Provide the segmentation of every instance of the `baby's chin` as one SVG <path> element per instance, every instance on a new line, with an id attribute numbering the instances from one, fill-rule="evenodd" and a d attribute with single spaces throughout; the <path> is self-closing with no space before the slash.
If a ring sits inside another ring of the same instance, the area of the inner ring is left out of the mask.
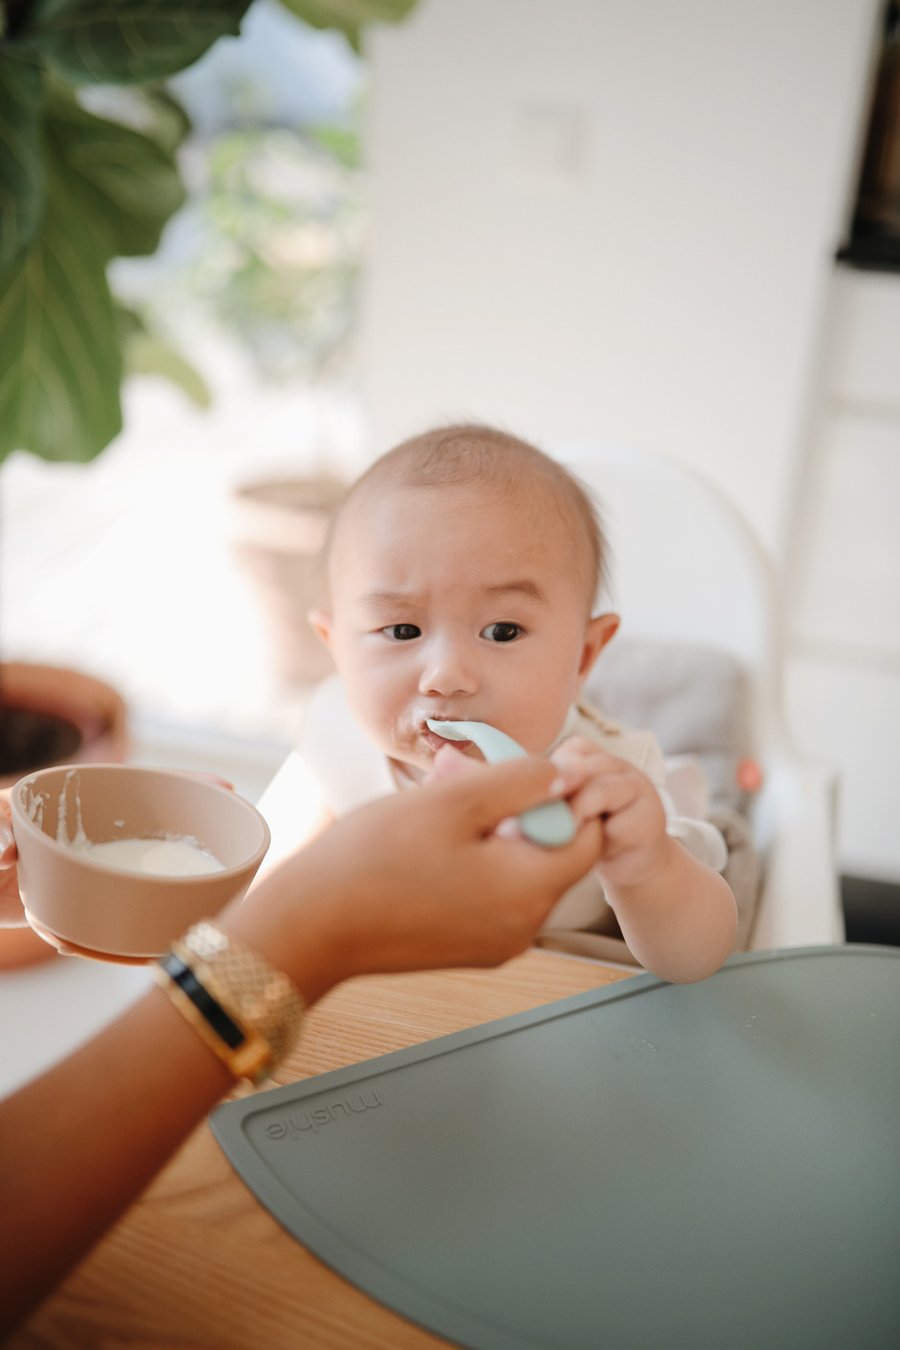
<path id="1" fill-rule="evenodd" d="M 461 754 L 468 758 L 484 759 L 479 750 L 471 743 L 456 745 L 442 738 L 434 737 L 434 745 L 423 744 L 412 749 L 408 745 L 383 747 L 388 758 L 398 771 L 413 781 L 420 783 L 426 779 L 432 771 L 436 754 L 442 749 L 452 745 L 454 753 Z"/>
<path id="2" fill-rule="evenodd" d="M 418 761 L 412 762 L 408 757 L 389 752 L 387 758 L 394 772 L 400 777 L 414 783 L 419 784 L 425 781 L 429 774 L 432 766 L 431 761 L 422 763 Z"/>
<path id="3" fill-rule="evenodd" d="M 376 743 L 381 751 L 393 765 L 407 776 L 419 781 L 425 777 L 430 770 L 434 756 L 427 746 L 412 741 L 406 737 L 386 737 L 382 735 Z"/>

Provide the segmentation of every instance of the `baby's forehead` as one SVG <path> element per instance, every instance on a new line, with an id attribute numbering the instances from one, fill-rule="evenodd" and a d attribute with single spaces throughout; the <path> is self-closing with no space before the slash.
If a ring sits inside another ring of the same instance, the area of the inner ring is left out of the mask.
<path id="1" fill-rule="evenodd" d="M 491 546 L 492 555 L 500 538 L 508 545 L 509 565 L 513 566 L 517 549 L 533 558 L 538 551 L 547 570 L 565 570 L 576 586 L 583 578 L 593 590 L 594 567 L 588 531 L 559 485 L 541 473 L 527 472 L 507 481 L 483 478 L 436 484 L 412 480 L 362 481 L 350 493 L 335 524 L 328 558 L 331 585 L 346 580 L 348 570 L 355 575 L 401 551 L 419 514 L 427 515 L 427 530 L 421 535 L 412 530 L 420 549 L 440 550 L 443 542 L 464 535 L 476 553 L 480 543 Z M 424 511 L 445 498 L 447 509 Z"/>
<path id="2" fill-rule="evenodd" d="M 442 536 L 457 534 L 462 523 L 480 522 L 483 529 L 492 529 L 494 520 L 504 520 L 508 527 L 550 534 L 571 524 L 572 513 L 567 510 L 563 494 L 534 474 L 525 474 L 510 482 L 485 478 L 441 483 L 418 482 L 414 479 L 363 482 L 352 490 L 342 508 L 334 529 L 334 539 L 374 547 L 391 541 L 391 528 L 398 519 L 408 520 L 427 507 L 446 501 L 447 511 L 429 512 L 429 529 Z M 473 507 L 487 509 L 475 513 Z"/>

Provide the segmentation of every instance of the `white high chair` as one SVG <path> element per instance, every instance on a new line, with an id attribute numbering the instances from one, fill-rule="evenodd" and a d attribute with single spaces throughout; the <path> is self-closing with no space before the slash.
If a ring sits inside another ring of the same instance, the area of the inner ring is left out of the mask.
<path id="1" fill-rule="evenodd" d="M 579 476 L 599 502 L 612 557 L 611 607 L 622 614 L 622 629 L 615 639 L 650 639 L 717 649 L 737 657 L 749 678 L 749 751 L 762 769 L 762 785 L 748 808 L 753 837 L 762 865 L 762 885 L 748 944 L 753 949 L 841 943 L 845 936 L 835 855 L 836 776 L 828 769 L 802 760 L 791 748 L 782 717 L 783 653 L 774 566 L 742 516 L 711 484 L 672 460 L 627 448 L 583 441 L 550 447 L 551 452 Z"/>
<path id="2" fill-rule="evenodd" d="M 600 443 L 581 442 L 549 449 L 590 487 L 601 505 L 613 563 L 612 607 L 623 615 L 622 629 L 609 650 L 610 657 L 624 640 L 649 639 L 694 648 L 702 656 L 710 647 L 735 657 L 747 674 L 750 695 L 748 752 L 762 769 L 762 786 L 748 809 L 753 839 L 762 867 L 761 889 L 746 945 L 751 949 L 840 943 L 845 938 L 834 852 L 835 776 L 827 769 L 803 761 L 791 750 L 781 715 L 782 654 L 773 566 L 743 518 L 711 485 L 680 465 L 661 457 Z M 261 874 L 305 838 L 313 822 L 317 790 L 301 755 L 292 751 L 257 803 L 271 827 L 272 843 Z M 596 670 L 602 676 L 605 651 Z"/>

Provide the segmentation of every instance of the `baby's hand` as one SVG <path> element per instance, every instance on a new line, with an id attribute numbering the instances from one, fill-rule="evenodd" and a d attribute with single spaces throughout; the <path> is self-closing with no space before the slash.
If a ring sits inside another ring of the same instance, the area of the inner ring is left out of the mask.
<path id="1" fill-rule="evenodd" d="M 661 799 L 650 779 L 630 762 L 609 754 L 585 738 L 575 736 L 564 741 L 551 757 L 566 785 L 566 799 L 579 821 L 599 818 L 602 824 L 602 846 L 596 870 L 606 885 L 614 888 L 639 885 L 650 879 L 655 868 L 663 862 L 670 841 L 666 833 L 666 818 Z"/>

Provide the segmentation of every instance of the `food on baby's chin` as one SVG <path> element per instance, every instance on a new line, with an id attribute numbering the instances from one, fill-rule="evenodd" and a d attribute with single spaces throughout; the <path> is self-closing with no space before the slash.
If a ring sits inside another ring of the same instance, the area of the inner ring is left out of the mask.
<path id="1" fill-rule="evenodd" d="M 67 842 L 69 848 L 101 866 L 133 873 L 184 877 L 225 871 L 224 865 L 191 836 L 170 836 L 162 838 L 126 838 L 105 842 L 94 842 L 82 837 Z"/>

